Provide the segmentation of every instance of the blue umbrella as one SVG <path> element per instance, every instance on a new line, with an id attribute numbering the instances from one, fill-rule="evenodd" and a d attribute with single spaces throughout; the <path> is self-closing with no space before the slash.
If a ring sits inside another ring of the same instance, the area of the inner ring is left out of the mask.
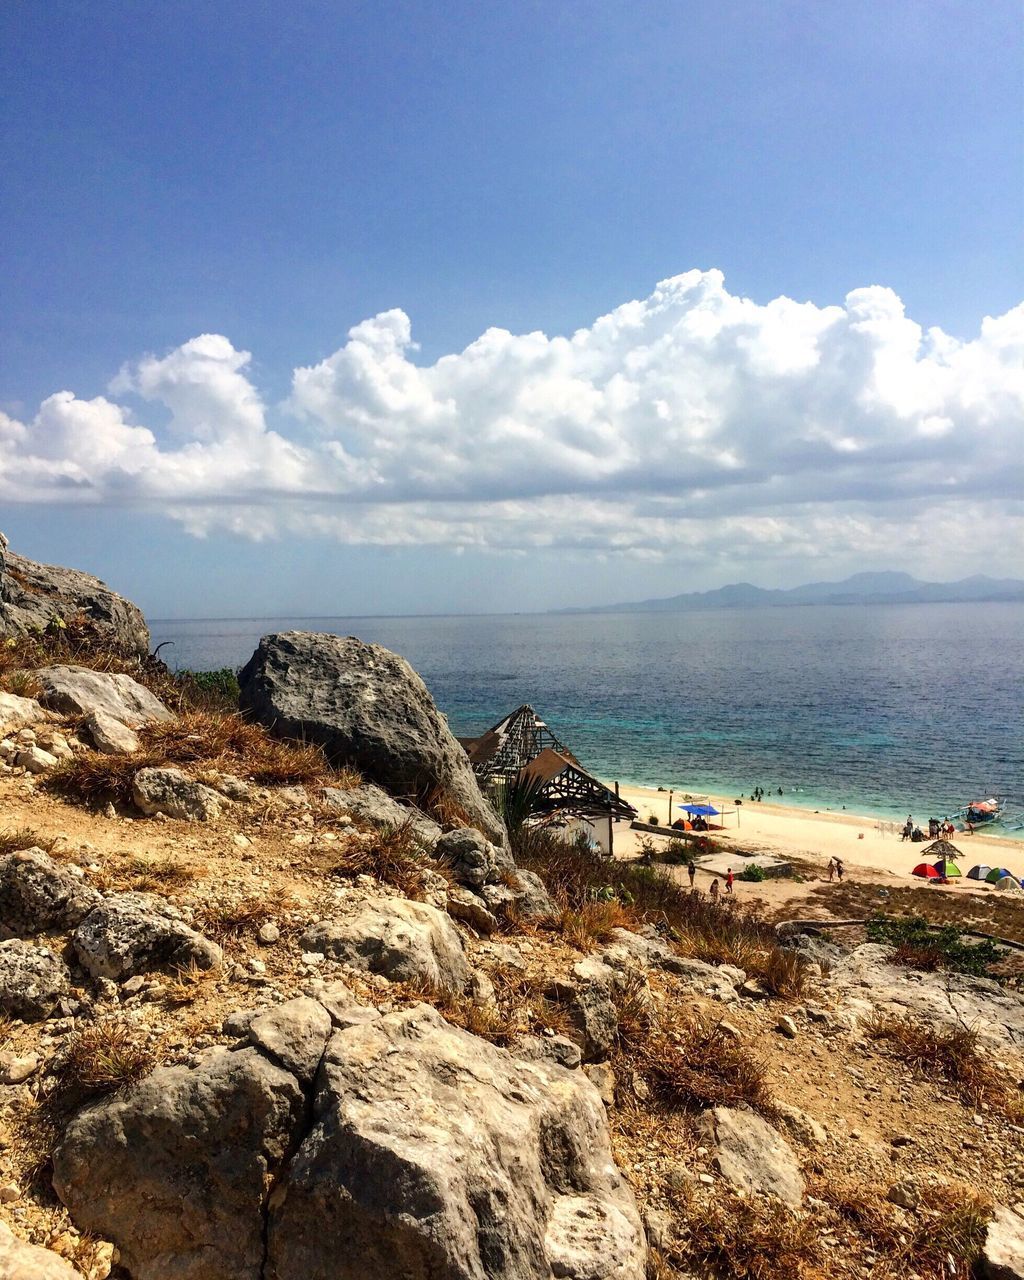
<path id="1" fill-rule="evenodd" d="M 677 806 L 692 816 L 718 816 L 721 812 L 709 804 L 685 804 Z"/>

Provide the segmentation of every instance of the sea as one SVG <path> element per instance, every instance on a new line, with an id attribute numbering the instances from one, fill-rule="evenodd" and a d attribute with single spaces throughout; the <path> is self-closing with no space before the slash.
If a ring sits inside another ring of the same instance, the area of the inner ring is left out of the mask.
<path id="1" fill-rule="evenodd" d="M 1024 836 L 1024 757 L 1024 604 L 996 603 L 972 605 L 815 606 L 669 614 L 612 614 L 160 620 L 151 623 L 154 644 L 170 641 L 160 654 L 173 668 L 212 669 L 244 665 L 262 634 L 292 630 L 331 632 L 378 643 L 404 656 L 421 675 L 457 736 L 478 735 L 522 703 L 530 703 L 580 761 L 603 780 L 742 797 L 761 786 L 776 802 L 819 810 L 846 810 L 893 820 L 947 816 L 968 800 L 1001 796 L 1009 819 L 998 834 Z"/>

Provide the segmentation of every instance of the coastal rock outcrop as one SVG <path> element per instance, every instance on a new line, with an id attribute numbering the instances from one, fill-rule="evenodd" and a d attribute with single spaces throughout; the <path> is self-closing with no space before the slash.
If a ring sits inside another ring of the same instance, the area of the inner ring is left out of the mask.
<path id="1" fill-rule="evenodd" d="M 27 937 L 44 931 L 65 929 L 75 926 L 100 902 L 101 894 L 57 864 L 41 849 L 32 847 L 0 857 L 0 937 Z"/>
<path id="2" fill-rule="evenodd" d="M 89 1107 L 72 1120 L 54 1154 L 53 1186 L 81 1230 L 93 1231 L 117 1243 L 125 1267 L 135 1280 L 256 1280 L 263 1275 L 265 1198 L 286 1154 L 300 1140 L 307 1101 L 296 1077 L 251 1047 L 236 1051 L 213 1049 L 202 1056 L 196 1067 L 162 1067 L 128 1091 Z"/>
<path id="3" fill-rule="evenodd" d="M 70 972 L 60 957 L 45 948 L 16 939 L 0 942 L 0 1013 L 26 1021 L 39 1021 L 51 1015 L 59 1000 L 67 994 L 70 988 Z"/>
<path id="4" fill-rule="evenodd" d="M 5 537 L 0 533 L 0 635 L 43 631 L 52 623 L 66 623 L 83 617 L 109 648 L 131 656 L 146 657 L 149 651 L 150 635 L 142 614 L 136 606 L 113 591 L 97 578 L 78 570 L 37 563 L 11 552 Z"/>
<path id="5" fill-rule="evenodd" d="M 302 936 L 301 945 L 306 952 L 319 952 L 363 971 L 382 975 L 390 980 L 424 984 L 434 990 L 465 991 L 470 982 L 471 972 L 460 937 L 447 915 L 428 904 L 399 898 L 363 897 L 349 900 L 335 917 L 313 924 Z"/>
<path id="6" fill-rule="evenodd" d="M 39 669 L 34 674 L 41 688 L 39 699 L 43 705 L 64 715 L 90 716 L 96 713 L 103 713 L 131 728 L 137 728 L 146 723 L 174 720 L 173 713 L 150 691 L 126 674 L 103 672 L 76 666 L 59 665 Z"/>
<path id="7" fill-rule="evenodd" d="M 121 980 L 165 965 L 184 968 L 193 965 L 205 971 L 219 967 L 223 957 L 220 947 L 187 925 L 169 903 L 155 895 L 140 893 L 125 893 L 107 898 L 89 913 L 73 932 L 72 941 L 79 962 L 92 977 Z"/>
<path id="8" fill-rule="evenodd" d="M 483 796 L 466 755 L 436 707 L 422 679 L 405 660 L 378 645 L 367 644 L 355 638 L 303 632 L 266 635 L 240 675 L 241 707 L 277 734 L 321 744 L 333 762 L 349 764 L 393 794 L 461 816 L 461 822 L 478 826 L 494 843 L 508 844 L 504 824 Z"/>
<path id="9" fill-rule="evenodd" d="M 613 1163 L 602 1102 L 586 1078 L 549 1063 L 525 1062 L 447 1023 L 434 1009 L 421 1005 L 331 1037 L 318 1078 L 312 1127 L 289 1168 L 287 1182 L 270 1201 L 267 1280 L 388 1280 L 397 1275 L 463 1280 L 643 1280 L 646 1263 L 645 1238 L 633 1197 Z"/>

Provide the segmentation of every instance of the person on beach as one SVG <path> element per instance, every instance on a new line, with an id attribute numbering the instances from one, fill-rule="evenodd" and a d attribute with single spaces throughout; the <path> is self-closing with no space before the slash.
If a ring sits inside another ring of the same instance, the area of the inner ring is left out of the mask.
<path id="1" fill-rule="evenodd" d="M 719 898 L 719 882 L 717 878 L 713 879 L 709 888 L 709 893 L 713 902 L 717 902 Z"/>
<path id="2" fill-rule="evenodd" d="M 835 858 L 830 858 L 828 865 L 828 876 L 829 882 L 833 882 L 836 870 Z"/>
<path id="3" fill-rule="evenodd" d="M 695 881 L 695 870 L 696 872 L 695 862 L 691 860 L 688 865 L 687 869 L 690 888 L 693 889 Z"/>
<path id="4" fill-rule="evenodd" d="M 838 880 L 841 883 L 844 877 L 844 864 L 838 857 L 835 861 L 836 872 Z"/>
<path id="5" fill-rule="evenodd" d="M 727 873 L 725 883 L 727 894 L 733 894 L 734 875 L 730 866 L 727 870 Z"/>

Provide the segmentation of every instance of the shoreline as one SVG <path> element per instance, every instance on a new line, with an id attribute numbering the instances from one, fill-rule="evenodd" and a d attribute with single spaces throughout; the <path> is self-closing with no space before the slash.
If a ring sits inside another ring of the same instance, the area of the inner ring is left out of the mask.
<path id="1" fill-rule="evenodd" d="M 808 861 L 824 867 L 830 858 L 841 858 L 846 868 L 893 875 L 910 883 L 923 883 L 910 876 L 931 841 L 915 844 L 899 839 L 899 827 L 890 820 L 846 811 L 815 812 L 792 806 L 765 801 L 743 804 L 737 812 L 727 812 L 724 827 L 709 833 L 724 852 L 750 850 Z M 961 854 L 960 867 L 966 884 L 982 889 L 976 882 L 966 880 L 966 872 L 977 863 L 1006 866 L 1019 877 L 1024 874 L 1024 844 L 1020 840 L 980 831 L 973 835 L 957 832 L 951 841 Z M 621 796 L 637 808 L 641 821 L 654 812 L 663 823 L 669 804 L 669 792 L 647 787 L 628 786 L 619 782 Z M 615 853 L 628 854 L 637 848 L 641 834 L 619 823 L 615 831 Z M 687 794 L 708 796 L 717 809 L 734 811 L 733 797 L 693 789 Z M 685 792 L 674 791 L 672 805 L 677 805 Z"/>

